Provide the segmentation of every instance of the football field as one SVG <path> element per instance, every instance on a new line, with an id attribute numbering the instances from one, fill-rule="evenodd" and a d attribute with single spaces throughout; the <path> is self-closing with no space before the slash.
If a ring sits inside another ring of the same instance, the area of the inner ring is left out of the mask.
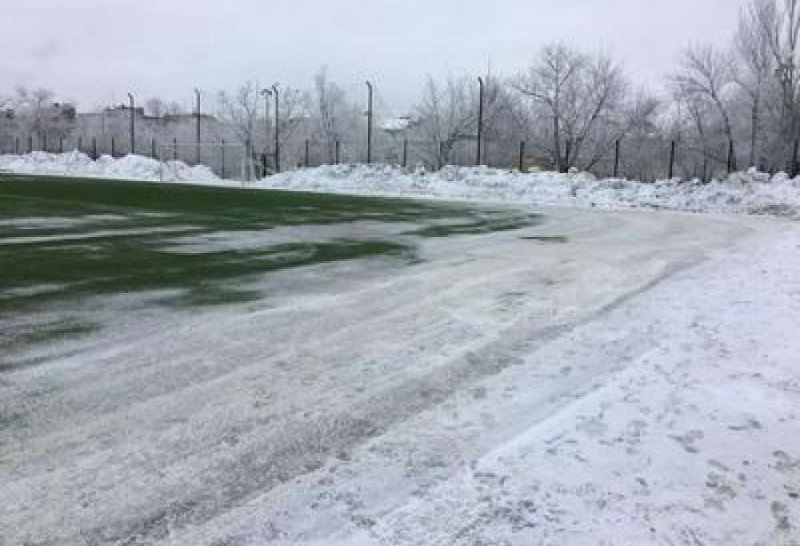
<path id="1" fill-rule="evenodd" d="M 789 330 L 775 326 L 797 320 L 796 278 L 790 257 L 800 236 L 787 221 L 729 216 L 549 209 L 65 178 L 8 177 L 0 184 L 0 545 L 254 545 L 270 544 L 553 544 L 644 543 L 653 535 L 676 543 L 688 536 L 783 540 L 782 515 L 792 512 L 797 491 L 796 372 Z"/>

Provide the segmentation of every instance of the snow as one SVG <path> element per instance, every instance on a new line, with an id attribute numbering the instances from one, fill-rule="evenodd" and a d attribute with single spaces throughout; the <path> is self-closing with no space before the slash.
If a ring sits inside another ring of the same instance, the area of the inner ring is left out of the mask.
<path id="1" fill-rule="evenodd" d="M 737 173 L 726 180 L 704 184 L 700 182 L 659 181 L 653 184 L 621 179 L 598 179 L 587 173 L 563 174 L 548 172 L 524 173 L 481 167 L 448 167 L 438 172 L 425 173 L 421 168 L 414 172 L 387 166 L 337 165 L 288 172 L 269 178 L 259 183 L 261 187 L 329 192 L 356 193 L 370 195 L 386 195 L 565 206 L 619 208 L 652 208 L 678 211 L 765 214 L 800 217 L 800 178 L 792 180 L 782 173 L 772 177 L 755 172 Z"/>
<path id="2" fill-rule="evenodd" d="M 250 188 L 278 189 L 475 201 L 615 209 L 645 208 L 692 212 L 709 212 L 780 216 L 800 218 L 800 177 L 791 180 L 784 172 L 771 176 L 753 171 L 732 174 L 728 179 L 705 184 L 698 181 L 682 182 L 677 180 L 648 183 L 622 179 L 598 179 L 587 173 L 562 174 L 549 172 L 526 173 L 482 167 L 447 167 L 437 172 L 426 172 L 421 167 L 413 171 L 385 165 L 352 165 L 348 164 L 296 170 L 279 174 L 260 181 L 246 184 Z M 30 174 L 86 175 L 90 176 L 158 181 L 162 178 L 161 164 L 155 160 L 140 156 L 127 156 L 116 160 L 106 155 L 95 161 L 80 152 L 60 154 L 35 152 L 24 156 L 0 155 L 0 170 Z M 239 182 L 220 180 L 205 166 L 190 167 L 181 162 L 170 162 L 163 172 L 166 181 L 237 187 Z"/>
<path id="3" fill-rule="evenodd" d="M 181 226 L 156 227 L 131 229 L 100 230 L 87 233 L 34 236 L 18 237 L 6 237 L 0 238 L 0 246 L 9 245 L 15 245 L 36 244 L 49 242 L 72 241 L 80 241 L 98 239 L 107 239 L 117 237 L 125 237 L 155 234 L 183 233 L 203 230 L 196 226 L 185 225 Z"/>
<path id="4" fill-rule="evenodd" d="M 388 132 L 400 132 L 405 130 L 409 128 L 411 122 L 410 118 L 406 117 L 401 117 L 397 118 L 392 118 L 384 120 L 381 124 L 382 129 Z"/>
<path id="5" fill-rule="evenodd" d="M 800 226 L 785 219 L 641 212 L 608 212 L 550 209 L 543 224 L 518 231 L 424 241 L 416 265 L 379 260 L 295 270 L 264 278 L 265 300 L 222 309 L 180 311 L 149 307 L 145 295 L 78 302 L 71 312 L 87 322 L 105 325 L 85 342 L 49 346 L 46 353 L 11 355 L 16 359 L 41 359 L 3 374 L 0 386 L 0 482 L 4 498 L 0 515 L 0 535 L 13 544 L 284 545 L 598 545 L 647 544 L 795 545 L 800 517 L 800 376 L 796 368 L 800 345 L 793 325 L 800 323 Z M 564 236 L 565 244 L 545 244 L 522 237 Z M 221 243 L 237 244 L 225 233 Z"/>
<path id="6" fill-rule="evenodd" d="M 130 155 L 120 158 L 113 158 L 105 154 L 94 161 L 87 155 L 76 151 L 60 154 L 37 152 L 24 155 L 0 155 L 0 171 L 5 171 L 23 174 L 34 174 L 88 176 L 106 178 L 156 181 L 162 179 L 162 172 L 167 176 L 166 181 L 212 181 L 218 179 L 211 170 L 204 166 L 191 167 L 180 161 L 171 161 L 167 163 L 169 168 L 162 169 L 162 165 L 159 161 L 139 155 Z"/>
<path id="7" fill-rule="evenodd" d="M 87 338 L 2 356 L 17 364 L 0 379 L 0 535 L 13 544 L 264 545 L 407 545 L 432 544 L 526 546 L 662 545 L 797 546 L 800 535 L 800 343 L 794 325 L 800 324 L 800 179 L 749 172 L 708 184 L 595 179 L 587 174 L 519 173 L 493 169 L 449 167 L 436 174 L 379 166 L 341 165 L 287 172 L 249 187 L 570 207 L 546 209 L 544 224 L 516 231 L 423 241 L 415 265 L 379 260 L 336 264 L 279 273 L 241 283 L 270 295 L 264 300 L 220 309 L 181 311 L 152 305 L 163 292 L 74 302 L 68 317 L 104 327 Z M 76 153 L 0 157 L 0 169 L 29 173 L 68 174 L 158 180 L 158 162 L 138 157 L 97 160 Z M 189 253 L 262 245 L 259 231 L 175 235 L 170 244 Z M 779 217 L 579 210 L 590 207 L 763 215 Z M 323 226 L 329 238 L 370 229 L 368 225 Z M 318 234 L 298 225 L 275 232 L 286 241 Z M 234 185 L 186 167 L 186 181 Z M 50 220 L 33 217 L 19 224 L 36 227 Z M 535 237 L 559 237 L 560 245 L 537 242 Z"/>

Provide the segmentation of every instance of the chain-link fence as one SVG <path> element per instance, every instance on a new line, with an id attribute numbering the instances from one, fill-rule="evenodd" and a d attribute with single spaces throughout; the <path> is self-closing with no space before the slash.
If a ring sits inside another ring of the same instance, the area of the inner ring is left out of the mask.
<path id="1" fill-rule="evenodd" d="M 197 142 L 167 136 L 137 137 L 133 148 L 129 138 L 108 135 L 96 136 L 64 136 L 42 134 L 36 135 L 5 137 L 0 140 L 0 154 L 24 154 L 36 151 L 62 153 L 76 150 L 96 159 L 104 155 L 119 158 L 132 152 L 161 161 L 175 160 L 191 165 L 207 165 L 218 177 L 235 179 L 260 177 L 274 173 L 276 161 L 274 143 L 265 137 L 254 143 L 222 138 Z M 476 164 L 477 137 L 473 135 L 447 141 L 412 138 L 407 131 L 373 131 L 371 147 L 367 141 L 366 129 L 362 139 L 304 138 L 295 134 L 280 143 L 280 161 L 282 170 L 345 163 L 377 163 L 416 169 L 436 170 L 446 165 L 471 166 Z M 619 139 L 593 150 L 594 157 L 580 160 L 581 169 L 600 177 L 620 177 L 648 182 L 671 178 L 707 181 L 724 177 L 738 168 L 732 143 L 702 147 L 689 142 L 667 140 L 661 137 Z M 495 168 L 527 171 L 558 170 L 550 150 L 538 143 L 496 138 L 483 139 L 481 164 Z M 795 143 L 783 164 L 764 169 L 773 172 L 783 170 L 794 176 L 798 173 L 798 147 Z"/>

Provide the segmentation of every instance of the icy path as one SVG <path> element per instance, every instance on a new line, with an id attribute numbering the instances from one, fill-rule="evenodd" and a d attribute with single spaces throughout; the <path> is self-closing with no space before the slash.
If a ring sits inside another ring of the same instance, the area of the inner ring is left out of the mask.
<path id="1" fill-rule="evenodd" d="M 796 544 L 800 522 L 800 383 L 798 325 L 800 321 L 800 228 L 790 221 L 672 214 L 550 211 L 556 220 L 523 231 L 429 242 L 423 252 L 424 263 L 398 270 L 386 263 L 346 264 L 335 270 L 319 268 L 271 281 L 282 298 L 221 313 L 170 315 L 131 310 L 123 328 L 111 327 L 72 355 L 56 355 L 49 363 L 0 376 L 0 408 L 19 419 L 0 431 L 0 544 L 173 544 L 177 545 L 336 544 L 592 545 L 603 544 Z M 567 244 L 527 240 L 522 236 L 565 236 Z"/>

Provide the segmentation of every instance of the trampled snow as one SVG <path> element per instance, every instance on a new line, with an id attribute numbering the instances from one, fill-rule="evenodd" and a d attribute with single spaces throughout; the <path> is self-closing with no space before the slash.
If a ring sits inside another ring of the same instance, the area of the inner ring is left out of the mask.
<path id="1" fill-rule="evenodd" d="M 645 208 L 695 212 L 713 212 L 800 217 L 800 178 L 790 179 L 784 172 L 772 176 L 753 171 L 733 174 L 726 180 L 717 180 L 707 184 L 697 181 L 682 182 L 677 180 L 648 183 L 622 179 L 598 179 L 587 173 L 562 174 L 549 172 L 524 173 L 483 167 L 447 167 L 437 172 L 411 171 L 394 166 L 349 164 L 294 170 L 251 183 L 247 187 L 377 195 L 502 202 L 525 204 L 613 208 Z M 171 168 L 163 169 L 158 161 L 140 156 L 127 156 L 116 160 L 106 155 L 95 161 L 80 152 L 60 154 L 35 152 L 20 156 L 10 155 L 0 156 L 0 169 L 16 173 L 78 175 L 157 181 L 166 175 L 165 181 L 198 183 L 234 187 L 242 186 L 240 182 L 221 180 L 205 166 L 191 167 L 181 162 L 169 162 Z"/>
<path id="2" fill-rule="evenodd" d="M 86 544 L 412 546 L 432 544 L 526 546 L 666 545 L 797 546 L 800 533 L 800 382 L 796 325 L 800 323 L 800 227 L 789 219 L 549 209 L 544 223 L 515 231 L 425 241 L 413 266 L 381 261 L 296 270 L 260 280 L 268 299 L 216 309 L 179 311 L 155 307 L 142 294 L 76 301 L 70 312 L 104 327 L 85 339 L 12 355 L 30 364 L 4 372 L 0 387 L 0 542 L 82 546 Z M 487 169 L 446 169 L 439 174 L 407 173 L 395 168 L 339 166 L 289 172 L 250 186 L 290 189 L 617 208 L 645 207 L 797 216 L 797 181 L 751 174 L 707 185 L 593 180 L 587 175 L 519 174 Z M 177 236 L 172 243 L 189 251 L 249 248 L 260 234 L 223 232 L 211 237 Z M 23 160 L 24 172 L 79 173 Z M 101 169 L 76 158 L 93 175 Z M 31 218 L 24 225 L 37 226 L 47 219 Z"/>
<path id="3" fill-rule="evenodd" d="M 636 544 L 792 545 L 800 516 L 800 385 L 794 324 L 800 323 L 799 227 L 786 219 L 638 212 L 553 211 L 545 223 L 516 231 L 425 241 L 413 266 L 381 261 L 296 270 L 262 280 L 267 299 L 218 309 L 169 311 L 135 295 L 79 302 L 69 312 L 103 328 L 86 339 L 15 355 L 30 364 L 4 372 L 0 386 L 0 483 L 3 494 L 0 534 L 12 544 L 147 544 L 155 546 L 376 545 L 479 544 L 581 546 Z M 234 235 L 225 232 L 217 243 L 231 249 Z M 561 235 L 558 245 L 537 240 Z"/>

